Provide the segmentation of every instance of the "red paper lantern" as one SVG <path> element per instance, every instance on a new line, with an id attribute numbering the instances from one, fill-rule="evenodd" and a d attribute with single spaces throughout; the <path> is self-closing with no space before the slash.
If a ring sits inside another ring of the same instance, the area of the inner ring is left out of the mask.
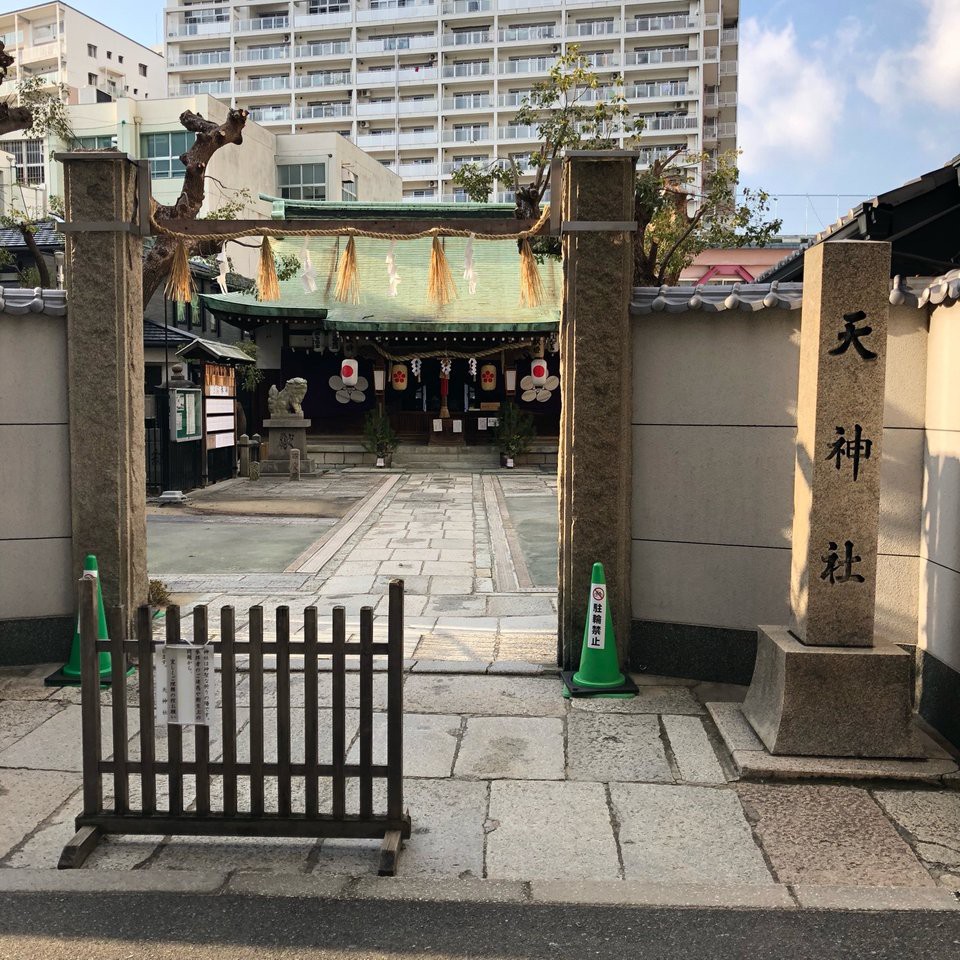
<path id="1" fill-rule="evenodd" d="M 546 360 L 542 358 L 537 358 L 532 361 L 530 375 L 534 387 L 542 387 L 545 383 L 549 373 Z"/>
<path id="2" fill-rule="evenodd" d="M 394 363 L 391 372 L 391 380 L 394 391 L 403 391 L 407 388 L 408 380 L 408 371 L 405 363 Z"/>
<path id="3" fill-rule="evenodd" d="M 495 365 L 491 364 L 484 364 L 480 369 L 480 386 L 482 391 L 486 392 L 490 392 L 496 389 L 497 377 L 497 369 Z"/>
<path id="4" fill-rule="evenodd" d="M 340 375 L 345 387 L 352 387 L 356 386 L 358 379 L 358 365 L 356 359 L 344 359 L 341 364 L 341 371 Z"/>

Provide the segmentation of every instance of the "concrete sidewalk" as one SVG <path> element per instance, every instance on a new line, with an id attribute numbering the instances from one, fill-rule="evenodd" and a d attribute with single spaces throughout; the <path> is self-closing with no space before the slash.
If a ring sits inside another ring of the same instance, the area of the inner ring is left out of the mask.
<path id="1" fill-rule="evenodd" d="M 376 881 L 377 843 L 361 841 L 190 840 L 167 837 L 106 839 L 78 875 L 52 871 L 80 806 L 80 754 L 77 691 L 45 688 L 39 670 L 0 674 L 0 791 L 4 806 L 0 837 L 0 879 L 5 889 L 36 886 L 61 890 L 91 882 L 123 890 L 145 884 L 198 884 L 206 890 L 261 890 L 272 894 L 409 896 L 428 889 L 430 896 L 551 901 L 853 907 L 866 909 L 952 907 L 960 884 L 960 793 L 944 785 L 900 787 L 875 783 L 750 783 L 732 781 L 732 766 L 703 703 L 739 696 L 743 691 L 642 676 L 636 700 L 564 701 L 557 678 L 409 672 L 405 679 L 405 798 L 415 829 L 401 856 L 397 881 Z M 383 747 L 383 725 L 376 723 L 375 763 Z M 211 756 L 221 749 L 215 736 Z"/>

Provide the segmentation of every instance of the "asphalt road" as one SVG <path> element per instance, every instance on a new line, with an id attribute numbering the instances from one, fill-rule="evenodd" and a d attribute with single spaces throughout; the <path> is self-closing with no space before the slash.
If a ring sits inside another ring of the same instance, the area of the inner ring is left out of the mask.
<path id="1" fill-rule="evenodd" d="M 473 957 L 590 960 L 780 960 L 851 958 L 882 960 L 960 956 L 960 913 L 914 912 L 860 913 L 838 912 L 568 907 L 504 904 L 446 904 L 373 900 L 300 900 L 287 898 L 153 894 L 80 895 L 0 895 L 0 958 L 22 960 L 98 960 L 147 957 L 158 960 L 266 960 L 298 958 L 341 960 L 391 956 L 435 960 Z"/>

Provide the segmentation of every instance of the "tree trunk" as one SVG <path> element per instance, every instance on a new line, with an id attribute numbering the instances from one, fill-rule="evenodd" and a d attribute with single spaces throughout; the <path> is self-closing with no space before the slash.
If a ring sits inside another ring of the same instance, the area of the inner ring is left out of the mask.
<path id="1" fill-rule="evenodd" d="M 27 227 L 21 227 L 20 231 L 28 250 L 32 257 L 39 273 L 40 285 L 41 289 L 52 289 L 51 279 L 48 268 L 42 254 L 37 245 L 32 231 Z"/>
<path id="2" fill-rule="evenodd" d="M 210 160 L 216 151 L 228 143 L 242 145 L 242 133 L 248 114 L 243 109 L 231 109 L 222 125 L 204 118 L 199 114 L 186 110 L 180 117 L 180 123 L 186 130 L 197 133 L 195 143 L 180 158 L 185 168 L 184 184 L 180 195 L 172 205 L 155 205 L 153 219 L 160 224 L 169 219 L 195 219 L 204 203 L 206 170 Z M 147 307 L 151 298 L 169 274 L 177 242 L 174 238 L 159 234 L 144 260 L 143 269 L 143 307 Z M 187 242 L 188 255 L 200 252 L 197 242 Z"/>

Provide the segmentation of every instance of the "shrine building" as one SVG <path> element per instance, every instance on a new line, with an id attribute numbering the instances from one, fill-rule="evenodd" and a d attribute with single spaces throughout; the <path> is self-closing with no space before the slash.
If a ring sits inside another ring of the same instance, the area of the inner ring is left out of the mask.
<path id="1" fill-rule="evenodd" d="M 274 239 L 274 256 L 297 255 L 302 267 L 296 276 L 281 283 L 280 301 L 260 302 L 250 293 L 201 294 L 205 309 L 251 335 L 257 344 L 257 363 L 265 375 L 254 404 L 251 433 L 265 415 L 268 388 L 299 376 L 307 380 L 308 390 L 302 405 L 313 438 L 360 437 L 366 412 L 377 407 L 385 411 L 402 444 L 490 445 L 501 405 L 509 403 L 531 412 L 538 438 L 558 437 L 560 409 L 558 337 L 562 294 L 562 268 L 558 259 L 546 257 L 538 266 L 543 289 L 540 307 L 520 306 L 520 256 L 516 239 L 440 238 L 458 292 L 452 301 L 440 307 L 427 297 L 432 239 L 354 239 L 360 290 L 358 303 L 340 302 L 334 297 L 338 264 L 347 236 Z M 367 204 L 272 199 L 275 219 L 349 219 L 361 227 L 378 229 L 371 221 L 435 218 L 436 222 L 514 216 L 513 204 Z M 351 382 L 348 360 L 357 362 L 357 382 Z M 535 359 L 546 360 L 546 370 L 530 371 Z"/>

